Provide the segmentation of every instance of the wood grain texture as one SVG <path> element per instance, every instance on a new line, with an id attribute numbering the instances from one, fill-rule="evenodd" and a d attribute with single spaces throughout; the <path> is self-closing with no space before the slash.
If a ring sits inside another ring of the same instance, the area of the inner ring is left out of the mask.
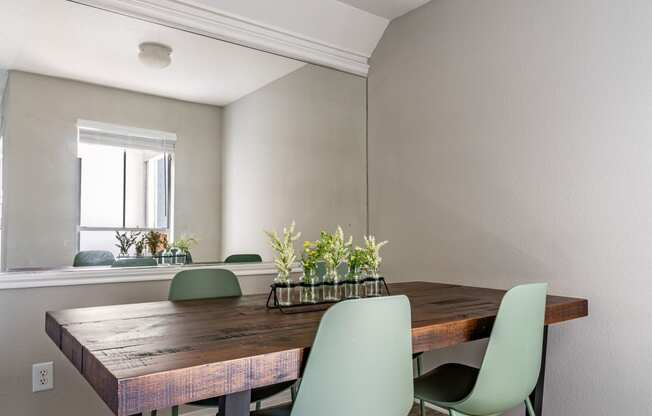
<path id="1" fill-rule="evenodd" d="M 176 302 L 158 302 L 67 310 L 46 313 L 46 332 L 93 387 L 116 415 L 124 416 L 207 398 L 225 395 L 298 378 L 323 312 L 286 315 L 265 308 L 266 294 L 243 297 Z M 390 285 L 391 294 L 406 294 L 412 303 L 413 351 L 418 352 L 442 348 L 469 341 L 488 337 L 504 291 L 426 282 L 409 282 Z M 547 301 L 546 324 L 553 324 L 588 315 L 588 302 L 583 299 L 549 296 Z"/>

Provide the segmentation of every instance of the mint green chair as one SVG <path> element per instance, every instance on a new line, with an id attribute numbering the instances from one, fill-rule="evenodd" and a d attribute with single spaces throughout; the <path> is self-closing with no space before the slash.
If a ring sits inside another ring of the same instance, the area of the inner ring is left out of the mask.
<path id="1" fill-rule="evenodd" d="M 234 297 L 242 296 L 242 292 L 236 275 L 228 269 L 195 269 L 182 271 L 176 274 L 171 283 L 169 291 L 169 300 L 178 301 L 213 298 Z M 256 403 L 258 409 L 260 406 L 260 401 L 279 393 L 291 387 L 295 381 L 291 381 L 251 390 L 251 401 Z M 210 407 L 219 407 L 217 398 L 211 398 L 190 403 L 191 406 Z M 171 415 L 178 416 L 179 412 L 178 406 L 173 406 Z M 156 415 L 156 411 L 152 411 L 152 416 Z"/>
<path id="2" fill-rule="evenodd" d="M 73 267 L 105 266 L 110 266 L 114 263 L 115 259 L 114 255 L 110 251 L 100 250 L 89 250 L 85 251 L 81 251 L 76 254 L 73 261 Z"/>
<path id="3" fill-rule="evenodd" d="M 262 257 L 257 254 L 234 254 L 227 257 L 224 262 L 227 263 L 249 263 L 262 262 Z"/>
<path id="4" fill-rule="evenodd" d="M 407 416 L 413 406 L 413 385 L 411 315 L 409 300 L 403 295 L 387 297 L 347 300 L 334 305 L 324 314 L 318 329 L 294 403 L 283 406 L 252 412 L 254 416 Z"/>
<path id="5" fill-rule="evenodd" d="M 144 257 L 140 258 L 122 258 L 124 259 L 119 258 L 114 261 L 111 267 L 115 268 L 136 267 L 150 267 L 157 266 L 156 260 L 150 257 Z"/>
<path id="6" fill-rule="evenodd" d="M 507 292 L 503 298 L 496 318 L 482 364 L 479 369 L 461 364 L 445 364 L 420 377 L 415 380 L 415 397 L 447 410 L 451 416 L 496 416 L 525 403 L 529 416 L 536 416 L 529 398 L 537 382 L 541 364 L 544 329 L 547 283 L 517 286 Z"/>

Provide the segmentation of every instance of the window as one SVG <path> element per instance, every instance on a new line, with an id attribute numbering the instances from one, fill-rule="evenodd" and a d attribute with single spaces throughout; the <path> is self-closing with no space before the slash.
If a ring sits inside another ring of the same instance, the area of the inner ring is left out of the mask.
<path id="1" fill-rule="evenodd" d="M 170 236 L 172 229 L 172 191 L 175 136 L 168 133 L 129 128 L 101 123 L 79 121 L 78 155 L 80 164 L 79 250 L 108 250 L 117 254 L 115 231 L 135 231 L 146 232 L 152 230 L 163 232 Z"/>

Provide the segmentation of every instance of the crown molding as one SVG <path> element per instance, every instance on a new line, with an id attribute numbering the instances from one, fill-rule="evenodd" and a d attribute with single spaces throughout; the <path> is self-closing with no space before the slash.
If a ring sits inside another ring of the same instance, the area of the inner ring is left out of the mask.
<path id="1" fill-rule="evenodd" d="M 200 6 L 189 0 L 69 0 L 69 1 L 113 12 L 218 39 L 308 62 L 329 67 L 367 77 L 369 68 L 368 57 L 363 53 L 345 49 L 276 27 L 266 25 L 226 13 L 216 9 Z"/>

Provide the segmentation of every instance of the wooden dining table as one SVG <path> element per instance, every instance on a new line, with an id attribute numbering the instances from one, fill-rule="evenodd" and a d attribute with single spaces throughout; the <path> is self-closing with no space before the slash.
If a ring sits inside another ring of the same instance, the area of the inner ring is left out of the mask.
<path id="1" fill-rule="evenodd" d="M 48 335 L 117 416 L 133 415 L 213 397 L 219 397 L 220 415 L 231 416 L 249 415 L 250 389 L 298 379 L 301 375 L 323 311 L 287 314 L 275 309 L 266 309 L 267 294 L 237 297 L 174 302 L 166 301 L 72 309 L 46 313 L 45 329 Z M 404 294 L 411 301 L 413 353 L 430 351 L 488 337 L 505 291 L 501 290 L 428 282 L 407 282 L 389 284 L 391 295 Z M 532 398 L 538 416 L 542 415 L 542 406 L 548 325 L 588 316 L 588 300 L 556 296 L 547 297 L 542 370 Z"/>

